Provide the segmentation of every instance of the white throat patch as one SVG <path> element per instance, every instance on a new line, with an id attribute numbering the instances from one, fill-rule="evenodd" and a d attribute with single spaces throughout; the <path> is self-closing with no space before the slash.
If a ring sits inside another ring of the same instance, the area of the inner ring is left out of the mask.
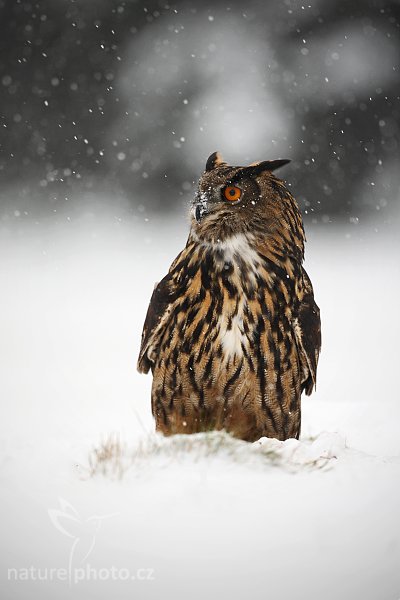
<path id="1" fill-rule="evenodd" d="M 252 235 L 238 234 L 223 241 L 218 241 L 214 244 L 209 244 L 209 246 L 222 251 L 226 262 L 235 262 L 235 257 L 239 257 L 251 267 L 260 264 L 259 257 L 256 251 L 252 248 L 251 243 L 255 240 Z"/>

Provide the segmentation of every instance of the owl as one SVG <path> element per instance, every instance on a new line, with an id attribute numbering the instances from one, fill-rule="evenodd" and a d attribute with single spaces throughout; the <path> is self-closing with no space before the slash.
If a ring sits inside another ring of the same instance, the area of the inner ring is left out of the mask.
<path id="1" fill-rule="evenodd" d="M 301 214 L 295 200 L 284 184 L 273 172 L 290 161 L 286 160 L 263 161 L 243 167 L 229 166 L 217 152 L 209 156 L 191 207 L 191 228 L 186 246 L 173 262 L 167 275 L 155 286 L 144 325 L 138 362 L 138 372 L 153 373 L 151 400 L 157 430 L 165 435 L 223 430 L 238 438 L 251 442 L 265 436 L 282 440 L 299 437 L 301 422 L 301 393 L 310 395 L 316 384 L 316 374 L 321 342 L 319 309 L 314 300 L 312 284 L 303 266 L 305 236 Z"/>

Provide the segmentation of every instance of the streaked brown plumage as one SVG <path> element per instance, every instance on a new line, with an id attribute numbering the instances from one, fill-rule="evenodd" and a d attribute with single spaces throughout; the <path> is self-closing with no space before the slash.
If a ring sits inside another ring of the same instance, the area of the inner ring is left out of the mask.
<path id="1" fill-rule="evenodd" d="M 235 436 L 252 442 L 264 435 L 282 440 L 300 435 L 302 390 L 309 395 L 315 385 L 320 343 L 320 319 L 310 280 L 302 265 L 304 250 L 304 231 L 301 215 L 296 202 L 281 180 L 271 172 L 289 161 L 284 160 L 260 162 L 246 167 L 232 167 L 223 162 L 217 152 L 208 159 L 193 205 L 191 229 L 186 246 L 172 264 L 166 277 L 155 287 L 144 326 L 138 368 L 140 372 L 153 372 L 152 408 L 157 430 L 165 434 L 191 433 L 213 429 L 225 429 Z"/>

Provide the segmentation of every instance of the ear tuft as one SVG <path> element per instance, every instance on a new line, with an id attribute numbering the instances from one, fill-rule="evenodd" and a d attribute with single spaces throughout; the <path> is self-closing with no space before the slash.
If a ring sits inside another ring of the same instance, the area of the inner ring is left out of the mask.
<path id="1" fill-rule="evenodd" d="M 217 167 L 218 166 L 225 165 L 227 164 L 223 159 L 220 153 L 218 152 L 214 152 L 214 153 L 210 155 L 206 163 L 206 166 L 205 171 L 210 171 Z"/>
<path id="2" fill-rule="evenodd" d="M 252 176 L 256 176 L 260 174 L 264 171 L 273 171 L 291 162 L 289 159 L 277 159 L 277 160 L 257 162 L 250 165 L 249 168 L 251 170 Z"/>
<path id="3" fill-rule="evenodd" d="M 275 159 L 277 160 L 270 161 L 266 161 L 268 164 L 267 170 L 273 171 L 291 162 L 290 159 Z"/>
<path id="4" fill-rule="evenodd" d="M 261 173 L 264 171 L 274 171 L 290 163 L 290 160 L 286 158 L 279 158 L 276 160 L 264 160 L 260 162 L 251 163 L 250 167 L 259 173 Z"/>

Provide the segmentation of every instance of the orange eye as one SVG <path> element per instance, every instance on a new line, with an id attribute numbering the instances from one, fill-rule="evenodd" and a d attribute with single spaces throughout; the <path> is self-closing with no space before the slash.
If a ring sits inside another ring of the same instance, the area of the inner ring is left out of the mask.
<path id="1" fill-rule="evenodd" d="M 228 186 L 224 188 L 223 193 L 225 199 L 229 201 L 235 201 L 239 200 L 242 194 L 242 190 L 239 188 L 235 186 Z"/>

